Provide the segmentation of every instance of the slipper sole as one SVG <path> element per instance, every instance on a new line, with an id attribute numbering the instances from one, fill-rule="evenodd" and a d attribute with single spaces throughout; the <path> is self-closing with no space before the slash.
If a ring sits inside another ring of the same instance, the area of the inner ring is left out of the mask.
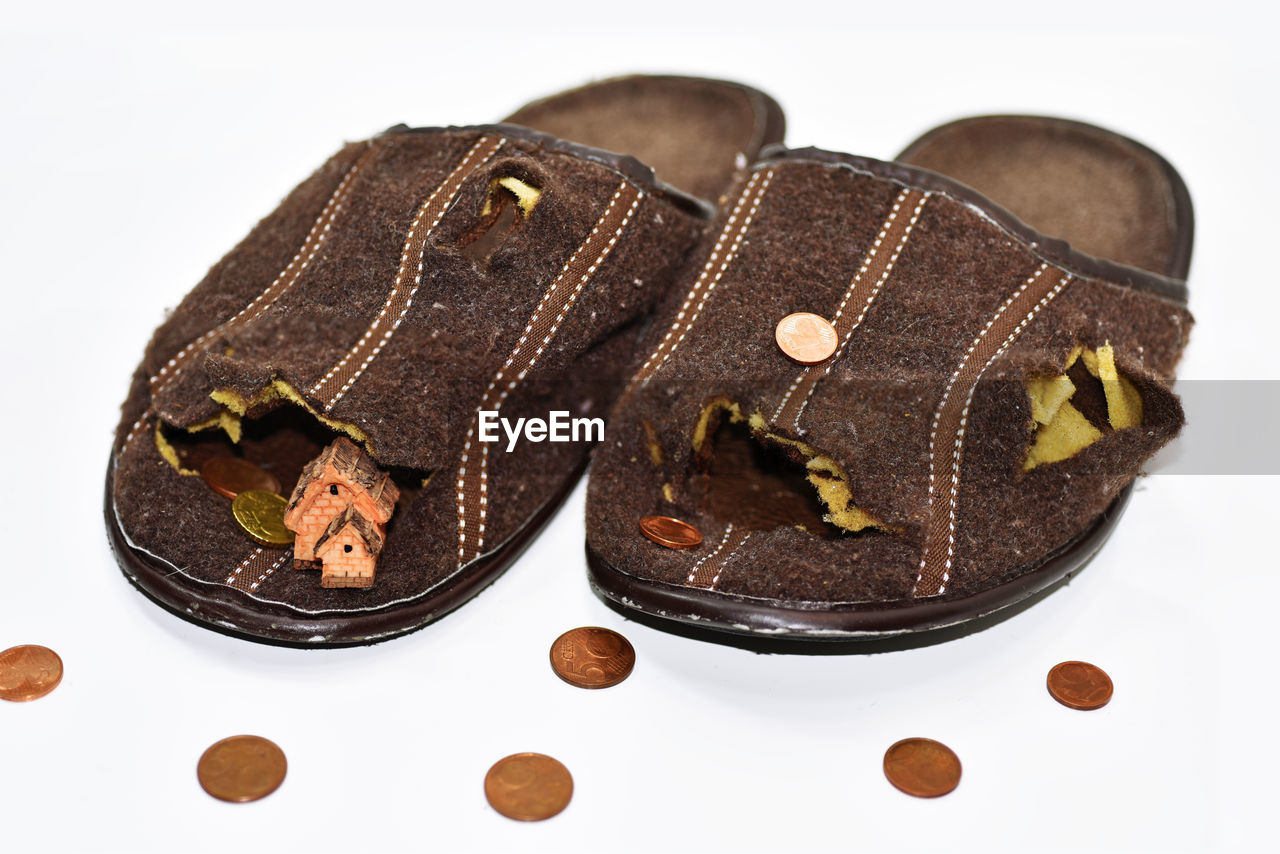
<path id="1" fill-rule="evenodd" d="M 956 599 L 939 601 L 909 601 L 897 607 L 892 603 L 787 603 L 729 594 L 712 594 L 693 588 L 640 579 L 613 568 L 587 545 L 588 581 L 597 595 L 616 604 L 664 620 L 738 635 L 809 641 L 875 640 L 944 629 L 1001 612 L 1053 586 L 1082 568 L 1106 542 L 1127 507 L 1133 485 L 1122 490 L 1104 512 L 1082 534 L 1038 566 L 1001 585 Z"/>
<path id="2" fill-rule="evenodd" d="M 178 574 L 173 566 L 129 545 L 116 517 L 112 501 L 115 472 L 114 458 L 108 468 L 104 498 L 104 515 L 110 543 L 124 576 L 147 597 L 180 618 L 234 637 L 300 648 L 335 647 L 367 644 L 387 640 L 420 629 L 463 605 L 502 575 L 549 523 L 571 493 L 588 465 L 589 454 L 550 500 L 540 507 L 533 517 L 496 550 L 445 581 L 416 602 L 350 616 L 339 614 L 321 617 L 290 616 L 279 611 L 261 611 L 259 601 L 247 598 L 240 591 L 219 585 L 201 585 Z"/>

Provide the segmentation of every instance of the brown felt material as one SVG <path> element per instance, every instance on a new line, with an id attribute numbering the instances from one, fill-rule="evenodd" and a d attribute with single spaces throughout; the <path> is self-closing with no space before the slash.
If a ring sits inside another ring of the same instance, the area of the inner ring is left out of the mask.
<path id="1" fill-rule="evenodd" d="M 458 481 L 464 443 L 486 389 L 516 350 L 538 359 L 508 390 L 500 411 L 504 417 L 603 416 L 636 366 L 638 336 L 707 225 L 707 205 L 662 185 L 641 162 L 506 124 L 473 128 L 393 129 L 370 141 L 348 145 L 295 190 L 211 271 L 155 331 L 124 406 L 114 449 L 108 520 L 123 536 L 122 560 L 161 568 L 147 589 L 187 616 L 218 622 L 200 611 L 206 596 L 231 597 L 248 622 L 222 627 L 278 640 L 324 643 L 314 632 L 324 619 L 379 613 L 430 600 L 434 589 L 476 568 L 459 565 Z M 182 468 L 194 470 L 212 454 L 238 454 L 278 474 L 287 496 L 306 466 L 342 431 L 357 437 L 379 467 L 389 472 L 400 492 L 371 590 L 322 589 L 314 573 L 276 570 L 251 589 L 225 582 L 256 548 L 232 521 L 228 501 L 163 458 L 154 436 L 158 428 Z M 508 454 L 505 441 L 489 448 L 485 554 L 512 540 L 562 496 L 584 464 L 591 442 L 521 442 Z M 542 192 L 526 216 L 507 220 L 484 253 L 467 252 L 499 180 L 512 176 Z M 434 191 L 459 174 L 464 176 L 421 247 L 420 279 L 401 269 Z M 323 379 L 355 348 L 390 334 L 339 397 L 332 399 Z M 543 340 L 524 331 L 553 283 L 575 296 Z M 684 176 L 703 189 L 728 179 L 742 142 L 717 152 L 712 178 L 697 170 Z M 559 281 L 591 239 L 609 251 L 580 278 Z M 215 424 L 228 416 L 227 401 L 254 402 L 242 419 L 238 445 Z M 328 211 L 333 217 L 317 250 L 300 269 L 296 261 Z M 374 319 L 410 286 L 417 287 L 401 318 Z M 292 259 L 297 278 L 257 309 L 254 302 L 287 279 Z M 576 122 L 585 129 L 602 104 L 587 100 Z M 615 232 L 591 238 L 608 216 L 622 223 Z M 777 136 L 766 136 L 747 146 L 748 157 Z M 627 86 L 641 97 L 644 83 L 633 79 Z M 697 88 L 738 87 L 699 80 Z M 343 641 L 363 637 L 353 628 Z"/>
<path id="2" fill-rule="evenodd" d="M 1094 259 L 1033 231 L 994 203 L 943 177 L 897 164 L 812 150 L 776 153 L 752 168 L 767 188 L 737 253 L 703 301 L 696 321 L 660 368 L 625 396 L 612 416 L 607 440 L 594 460 L 588 494 L 588 548 L 607 571 L 668 588 L 687 588 L 701 561 L 724 562 L 714 589 L 681 600 L 691 619 L 718 618 L 720 603 L 730 598 L 806 608 L 859 606 L 871 610 L 912 604 L 930 515 L 930 428 L 954 370 L 1000 306 L 1042 267 L 1065 285 L 1023 326 L 1011 346 L 990 361 L 974 390 L 966 421 L 950 582 L 938 599 L 961 599 L 1017 579 L 1083 536 L 1139 472 L 1144 461 L 1179 432 L 1184 415 L 1169 386 L 1193 319 L 1176 295 L 1181 282 Z M 805 509 L 777 501 L 771 514 L 745 498 L 738 507 L 719 499 L 693 449 L 694 430 L 705 407 L 714 400 L 736 403 L 744 417 L 758 414 L 757 438 L 770 434 L 804 442 L 843 468 L 856 505 L 880 521 L 880 526 L 833 537 L 799 529 Z M 1026 380 L 1061 373 L 1078 344 L 1093 349 L 1111 343 L 1118 368 L 1142 394 L 1145 416 L 1141 427 L 1111 431 L 1071 459 L 1022 471 L 1033 429 Z M 818 381 L 798 423 L 773 418 L 801 369 L 774 343 L 774 326 L 786 314 L 807 310 L 831 319 L 900 196 L 929 194 L 895 265 L 826 377 Z M 1141 259 L 1159 273 L 1176 273 L 1181 262 L 1158 254 L 1178 252 L 1164 215 L 1134 222 L 1134 207 L 1096 202 L 1090 210 L 1100 235 L 1109 223 L 1129 240 L 1150 227 Z M 736 190 L 643 342 L 649 352 L 660 351 L 674 324 L 691 313 L 685 301 L 731 212 Z M 705 543 L 691 552 L 658 548 L 637 533 L 637 519 L 654 513 L 679 517 L 701 530 Z M 752 533 L 727 562 L 716 551 L 731 523 Z M 1156 184 L 1136 210 L 1153 211 L 1172 188 Z M 1062 187 L 1048 183 L 1043 208 L 1052 211 Z M 950 483 L 950 456 L 937 465 L 939 482 Z M 935 452 L 950 454 L 953 436 L 942 436 Z M 654 441 L 662 448 L 660 464 L 648 450 Z M 1026 173 L 1029 182 L 1044 174 L 1038 166 Z"/>

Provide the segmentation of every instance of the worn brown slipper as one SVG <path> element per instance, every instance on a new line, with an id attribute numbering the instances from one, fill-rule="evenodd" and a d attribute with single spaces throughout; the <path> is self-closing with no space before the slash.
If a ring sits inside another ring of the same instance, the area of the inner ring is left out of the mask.
<path id="1" fill-rule="evenodd" d="M 587 504 L 589 575 L 598 593 L 626 609 L 727 632 L 811 639 L 859 639 L 941 628 L 988 615 L 1039 592 L 1079 568 L 1111 533 L 1144 461 L 1179 432 L 1184 416 L 1169 384 L 1191 327 L 1185 284 L 1192 242 L 1192 207 L 1183 181 L 1165 160 L 1142 145 L 1097 127 L 1045 117 L 990 117 L 953 123 L 929 133 L 892 163 L 816 150 L 771 151 L 740 180 L 699 257 L 645 339 L 648 356 L 610 419 L 609 433 L 592 466 Z"/>
<path id="2" fill-rule="evenodd" d="M 502 125 L 419 129 L 396 127 L 368 141 L 348 145 L 296 189 L 206 276 L 157 330 L 132 383 L 108 468 L 105 508 L 110 537 L 125 574 L 147 594 L 182 616 L 231 633 L 280 642 L 319 645 L 371 642 L 419 627 L 460 604 L 498 576 L 553 514 L 583 469 L 604 414 L 637 365 L 637 336 L 706 227 L 716 198 L 763 145 L 780 140 L 783 126 L 778 105 L 760 92 L 731 83 L 676 77 L 637 77 L 606 81 L 530 105 Z"/>

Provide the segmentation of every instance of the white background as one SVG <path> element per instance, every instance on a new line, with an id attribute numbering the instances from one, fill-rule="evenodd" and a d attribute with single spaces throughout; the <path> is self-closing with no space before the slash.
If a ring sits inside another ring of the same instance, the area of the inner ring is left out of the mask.
<path id="1" fill-rule="evenodd" d="M 150 331 L 220 255 L 338 146 L 398 122 L 429 125 L 497 120 L 528 99 L 597 77 L 632 71 L 671 71 L 737 78 L 771 91 L 788 110 L 789 141 L 888 158 L 928 126 L 969 113 L 1020 111 L 1074 116 L 1123 131 L 1160 149 L 1186 176 L 1200 220 L 1190 290 L 1198 322 L 1180 374 L 1185 379 L 1280 379 L 1276 357 L 1277 113 L 1276 23 L 1233 3 L 902 4 L 802 3 L 703 9 L 690 3 L 457 3 L 448 8 L 314 0 L 283 10 L 264 2 L 66 4 L 37 13 L 5 0 L 0 48 L 0 279 L 3 283 L 0 533 L 0 646 L 45 643 L 64 657 L 66 680 L 49 698 L 0 706 L 0 847 L 5 851 L 817 851 L 1270 850 L 1277 785 L 1274 547 L 1276 478 L 1155 475 L 1144 480 L 1110 544 L 1078 579 L 1025 612 L 974 635 L 918 649 L 832 655 L 772 655 L 683 637 L 624 620 L 591 595 L 584 580 L 582 488 L 509 574 L 461 610 L 423 631 L 372 648 L 297 652 L 216 635 L 164 613 L 125 583 L 107 547 L 101 516 L 102 480 L 118 407 Z M 564 814 L 540 825 L 510 822 L 487 807 L 481 781 L 493 760 L 524 749 L 554 754 L 574 772 L 576 795 Z M 277 794 L 249 806 L 217 803 L 198 788 L 194 763 L 210 742 L 241 731 L 269 736 L 287 751 L 290 774 Z M 563 629 L 593 623 L 624 631 L 639 654 L 633 677 L 615 689 L 588 693 L 561 683 L 548 669 L 548 645 Z M 913 734 L 946 741 L 965 763 L 959 790 L 937 801 L 914 800 L 889 787 L 879 767 L 886 746 Z M 1116 697 L 1105 710 L 1082 714 L 1055 704 L 1043 688 L 1047 669 L 1071 657 L 1094 661 L 1113 675 Z"/>

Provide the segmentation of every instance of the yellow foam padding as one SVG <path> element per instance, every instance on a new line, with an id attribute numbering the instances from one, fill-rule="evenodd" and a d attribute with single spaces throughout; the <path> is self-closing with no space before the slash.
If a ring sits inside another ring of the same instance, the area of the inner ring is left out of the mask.
<path id="1" fill-rule="evenodd" d="M 1050 423 L 1059 409 L 1075 392 L 1075 386 L 1066 374 L 1055 377 L 1039 377 L 1028 380 L 1027 389 L 1031 402 L 1032 416 L 1037 423 L 1044 425 Z"/>
<path id="2" fill-rule="evenodd" d="M 162 423 L 157 423 L 155 431 L 155 443 L 162 458 L 181 475 L 188 476 L 199 475 L 198 471 L 182 467 L 181 462 L 176 450 L 164 435 Z"/>
<path id="3" fill-rule="evenodd" d="M 810 459 L 805 465 L 809 472 L 807 479 L 817 489 L 819 496 L 829 510 L 824 520 L 845 530 L 859 531 L 869 527 L 885 528 L 879 521 L 853 503 L 853 497 L 848 485 L 846 474 L 831 457 L 819 455 Z"/>
<path id="4" fill-rule="evenodd" d="M 346 434 L 356 441 L 364 445 L 370 456 L 374 455 L 372 445 L 366 434 L 355 425 L 327 417 L 314 408 L 296 389 L 286 382 L 277 378 L 264 388 L 251 400 L 246 401 L 240 394 L 230 389 L 217 389 L 210 393 L 211 398 L 237 415 L 242 417 L 252 409 L 277 400 L 283 400 L 299 406 L 327 427 Z M 238 441 L 238 437 L 233 437 L 233 441 Z"/>
<path id="5" fill-rule="evenodd" d="M 1103 434 L 1068 402 L 1077 389 L 1064 372 L 1062 376 L 1033 378 L 1027 382 L 1027 391 L 1031 402 L 1032 416 L 1037 425 L 1035 440 L 1024 463 L 1024 470 L 1029 470 L 1039 465 L 1067 459 L 1100 439 Z M 1068 370 L 1080 359 L 1087 371 L 1101 383 L 1107 404 L 1108 425 L 1115 430 L 1139 426 L 1142 422 L 1143 408 L 1141 394 L 1128 378 L 1120 375 L 1115 365 L 1114 347 L 1108 342 L 1094 351 L 1079 345 L 1068 356 L 1064 370 Z"/>
<path id="6" fill-rule="evenodd" d="M 1063 402 L 1050 422 L 1037 430 L 1035 440 L 1023 465 L 1024 471 L 1028 471 L 1039 465 L 1061 461 L 1070 458 L 1102 437 L 1102 433 L 1088 421 L 1082 413 L 1068 402 Z"/>
<path id="7" fill-rule="evenodd" d="M 1077 347 L 1075 351 L 1083 361 L 1089 373 L 1095 377 L 1099 376 L 1098 358 L 1096 351 L 1086 349 L 1082 347 Z M 1074 357 L 1068 364 L 1068 368 L 1075 363 Z"/>
<path id="8" fill-rule="evenodd" d="M 1140 394 L 1128 379 L 1119 375 L 1115 367 L 1113 347 L 1108 343 L 1096 350 L 1096 375 L 1102 383 L 1107 403 L 1109 421 L 1113 429 L 1122 429 L 1139 426 L 1142 421 L 1142 399 Z"/>
<path id="9" fill-rule="evenodd" d="M 751 417 L 749 423 L 756 438 L 794 449 L 806 459 L 807 479 L 815 488 L 828 511 L 823 520 L 843 529 L 854 532 L 870 527 L 888 529 L 885 525 L 854 504 L 846 473 L 836 461 L 806 443 L 769 432 L 762 413 L 757 410 Z"/>
<path id="10" fill-rule="evenodd" d="M 656 430 L 650 422 L 646 420 L 642 422 L 642 426 L 646 435 L 646 439 L 651 460 L 655 466 L 661 466 L 664 458 L 662 449 L 658 435 Z"/>
<path id="11" fill-rule="evenodd" d="M 713 400 L 705 406 L 694 429 L 692 443 L 692 447 L 695 452 L 701 450 L 706 440 L 709 423 L 713 415 L 720 410 L 726 410 L 732 423 L 740 423 L 743 419 L 739 405 L 726 398 L 721 397 Z"/>
<path id="12" fill-rule="evenodd" d="M 508 176 L 491 180 L 488 196 L 480 216 L 486 216 L 492 211 L 492 200 L 494 192 L 499 188 L 504 189 L 512 194 L 522 215 L 527 218 L 539 202 L 542 192 L 539 188 L 533 186 L 513 176 Z"/>
<path id="13" fill-rule="evenodd" d="M 208 429 L 219 428 L 225 432 L 234 444 L 238 444 L 241 437 L 241 419 L 239 415 L 233 412 L 222 410 L 216 416 L 186 428 L 188 433 L 197 433 Z"/>
<path id="14" fill-rule="evenodd" d="M 186 428 L 187 432 L 194 433 L 209 429 L 220 428 L 224 430 L 233 443 L 238 443 L 241 435 L 241 426 L 240 417 L 233 413 L 223 411 L 216 416 Z M 182 467 L 176 450 L 163 434 L 163 425 L 158 423 L 155 438 L 157 448 L 163 459 L 180 474 L 186 476 L 199 475 L 198 471 L 187 469 Z"/>

